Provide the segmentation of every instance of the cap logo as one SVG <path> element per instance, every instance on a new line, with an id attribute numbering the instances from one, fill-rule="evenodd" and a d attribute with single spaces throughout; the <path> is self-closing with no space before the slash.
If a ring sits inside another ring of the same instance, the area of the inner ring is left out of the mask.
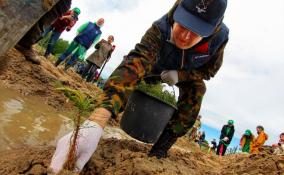
<path id="1" fill-rule="evenodd" d="M 208 7 L 211 3 L 213 0 L 202 0 L 199 2 L 200 3 L 196 5 L 197 12 L 200 13 L 205 13 Z"/>

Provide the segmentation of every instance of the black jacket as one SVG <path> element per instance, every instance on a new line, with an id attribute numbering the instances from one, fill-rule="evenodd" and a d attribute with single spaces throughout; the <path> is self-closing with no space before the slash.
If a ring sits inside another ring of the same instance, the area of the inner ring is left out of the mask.
<path id="1" fill-rule="evenodd" d="M 229 144 L 230 144 L 231 141 L 233 137 L 235 131 L 234 126 L 224 125 L 221 131 L 220 140 L 221 140 L 226 137 L 227 137 L 230 139 L 226 142 L 224 143 Z"/>

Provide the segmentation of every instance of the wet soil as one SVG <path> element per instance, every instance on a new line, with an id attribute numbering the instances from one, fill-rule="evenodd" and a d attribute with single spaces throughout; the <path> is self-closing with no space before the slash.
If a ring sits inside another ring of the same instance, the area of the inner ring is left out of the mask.
<path id="1" fill-rule="evenodd" d="M 91 94 L 101 92 L 96 86 L 84 82 L 74 71 L 70 70 L 66 73 L 60 68 L 54 68 L 51 62 L 42 57 L 42 62 L 40 66 L 31 63 L 25 60 L 23 56 L 16 50 L 12 49 L 5 55 L 0 57 L 0 65 L 1 103 L 6 105 L 0 105 L 1 134 L 0 140 L 10 140 L 15 137 L 25 141 L 23 145 L 17 142 L 8 147 L 13 150 L 2 149 L 0 152 L 0 175 L 29 174 L 39 175 L 48 173 L 48 167 L 54 151 L 54 142 L 48 142 L 44 144 L 40 142 L 40 138 L 48 139 L 42 135 L 32 138 L 33 142 L 26 142 L 28 136 L 34 134 L 22 135 L 17 131 L 32 131 L 31 133 L 45 134 L 53 124 L 45 121 L 54 121 L 61 116 L 56 115 L 52 118 L 53 114 L 69 111 L 73 106 L 62 93 L 56 90 L 54 84 L 58 82 L 72 88 Z M 151 146 L 131 139 L 117 127 L 108 127 L 105 131 L 104 139 L 101 141 L 97 150 L 86 166 L 81 174 L 112 175 L 156 175 L 229 175 L 253 174 L 262 175 L 284 175 L 284 157 L 272 155 L 268 151 L 257 155 L 238 154 L 221 157 L 212 154 L 208 154 L 199 150 L 198 146 L 183 139 L 179 139 L 170 151 L 168 158 L 160 159 L 153 157 L 148 157 L 147 154 Z M 62 135 L 65 131 L 59 134 L 58 133 L 59 124 L 50 135 Z M 20 115 L 25 110 L 31 111 Z M 72 174 L 69 171 L 62 174 Z M 5 146 L 8 142 L 0 143 Z M 5 134 L 12 134 L 5 138 Z M 5 88 L 16 91 L 7 91 Z M 26 125 L 31 122 L 35 124 Z M 48 109 L 47 105 L 53 109 Z M 57 123 L 62 123 L 60 119 Z M 13 135 L 13 132 L 19 133 Z M 51 140 L 57 139 L 53 137 Z M 36 109 L 38 106 L 39 112 Z"/>
<path id="2" fill-rule="evenodd" d="M 94 96 L 100 94 L 101 90 L 94 85 L 86 82 L 76 73 L 71 69 L 66 72 L 64 72 L 63 68 L 59 66 L 59 68 L 55 68 L 52 62 L 46 59 L 45 57 L 38 55 L 38 57 L 41 61 L 41 66 L 37 65 L 25 60 L 24 56 L 19 52 L 15 49 L 11 49 L 8 53 L 0 57 L 0 84 L 5 87 L 19 91 L 22 95 L 29 95 L 41 97 L 41 102 L 42 102 L 51 106 L 58 110 L 72 108 L 72 104 L 66 102 L 67 98 L 62 93 L 54 88 L 59 84 L 75 89 L 77 89 L 84 93 Z"/>
<path id="3" fill-rule="evenodd" d="M 18 148 L 24 145 L 42 144 L 46 143 L 50 144 L 54 144 L 56 140 L 72 128 L 72 121 L 70 118 L 66 117 L 67 113 L 59 112 L 50 106 L 39 102 L 42 100 L 38 97 L 30 96 L 25 96 L 21 94 L 15 90 L 5 88 L 0 85 L 0 136 L 0 150 L 8 150 Z"/>

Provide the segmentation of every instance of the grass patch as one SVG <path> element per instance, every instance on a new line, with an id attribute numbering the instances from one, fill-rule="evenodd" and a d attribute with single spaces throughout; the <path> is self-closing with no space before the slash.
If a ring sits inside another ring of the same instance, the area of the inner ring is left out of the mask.
<path id="1" fill-rule="evenodd" d="M 168 104 L 172 105 L 176 107 L 177 106 L 177 102 L 175 98 L 175 95 L 165 90 L 163 90 L 164 87 L 162 83 L 152 84 L 148 84 L 144 81 L 141 81 L 138 85 L 136 89 L 141 91 L 160 100 Z"/>

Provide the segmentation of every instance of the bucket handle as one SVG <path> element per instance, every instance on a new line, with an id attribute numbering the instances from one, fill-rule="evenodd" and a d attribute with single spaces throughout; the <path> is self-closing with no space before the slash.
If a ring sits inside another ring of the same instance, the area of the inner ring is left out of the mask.
<path id="1" fill-rule="evenodd" d="M 175 99 L 176 97 L 176 93 L 175 92 L 174 85 L 170 86 L 172 87 L 173 92 Z"/>

